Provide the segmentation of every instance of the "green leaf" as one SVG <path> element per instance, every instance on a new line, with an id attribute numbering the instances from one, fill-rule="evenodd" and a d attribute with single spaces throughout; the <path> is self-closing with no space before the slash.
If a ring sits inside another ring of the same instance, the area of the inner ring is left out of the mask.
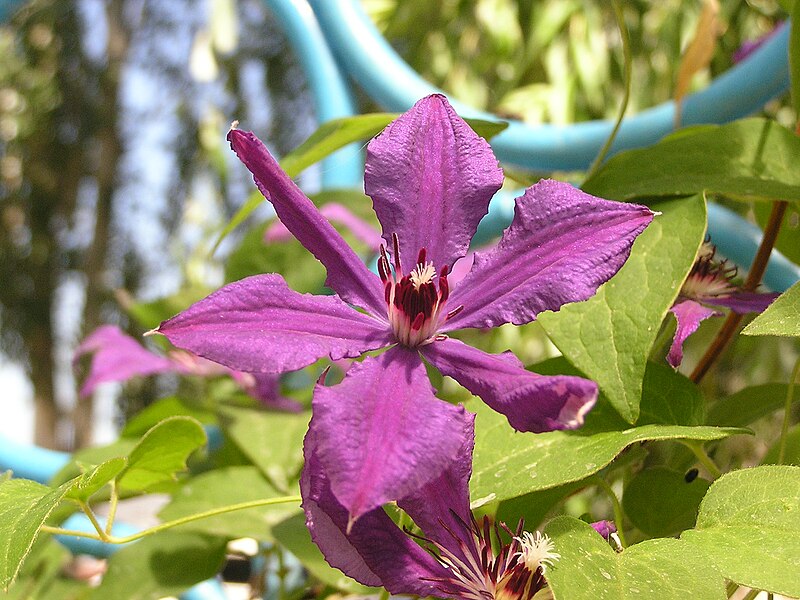
<path id="1" fill-rule="evenodd" d="M 122 548 L 109 559 L 108 570 L 104 576 L 101 585 L 93 589 L 88 600 L 156 600 L 169 596 L 177 596 L 192 586 L 217 574 L 222 566 L 225 556 L 225 540 L 195 533 L 184 533 L 171 531 L 148 537 Z"/>
<path id="2" fill-rule="evenodd" d="M 709 411 L 706 423 L 710 425 L 723 426 L 747 426 L 761 418 L 766 416 L 781 408 L 786 404 L 787 384 L 769 383 L 745 388 L 734 394 L 720 400 L 713 404 Z"/>
<path id="3" fill-rule="evenodd" d="M 750 118 L 718 126 L 706 125 L 684 131 L 676 136 L 670 136 L 650 147 L 623 152 L 611 158 L 599 172 L 584 183 L 584 191 L 603 197 L 620 200 L 696 194 L 702 192 L 723 194 L 732 198 L 751 200 L 800 200 L 800 171 L 796 167 L 796 157 L 800 155 L 800 138 L 775 122 L 765 119 Z"/>
<path id="4" fill-rule="evenodd" d="M 79 478 L 71 487 L 64 497 L 80 501 L 85 502 L 94 494 L 114 479 L 127 466 L 127 460 L 124 458 L 113 458 L 99 465 L 93 469 L 84 476 Z"/>
<path id="5" fill-rule="evenodd" d="M 69 579 L 62 574 L 72 557 L 71 553 L 63 546 L 51 539 L 40 538 L 34 545 L 16 579 L 5 595 L 0 596 L 5 600 L 45 600 L 49 599 L 68 600 L 76 600 L 86 593 L 88 587 L 86 582 Z"/>
<path id="6" fill-rule="evenodd" d="M 86 498 L 113 478 L 113 473 L 119 472 L 120 460 L 111 460 L 55 488 L 48 487 L 32 481 L 23 479 L 12 479 L 0 483 L 0 554 L 3 558 L 0 562 L 0 588 L 6 589 L 16 576 L 24 560 L 30 551 L 39 534 L 40 529 L 65 497 Z"/>
<path id="7" fill-rule="evenodd" d="M 302 443 L 310 418 L 309 412 L 295 414 L 271 412 L 245 408 L 222 407 L 220 411 L 221 427 L 239 448 L 281 492 L 288 492 L 290 481 L 295 480 L 303 463 L 302 450 Z"/>
<path id="8" fill-rule="evenodd" d="M 702 552 L 724 577 L 740 585 L 792 597 L 800 597 L 800 480 L 800 468 L 791 466 L 762 466 L 725 474 L 712 485 L 701 505 L 696 528 L 683 533 L 681 539 Z"/>
<path id="9" fill-rule="evenodd" d="M 686 481 L 683 474 L 664 467 L 655 467 L 638 472 L 625 486 L 622 503 L 625 514 L 634 526 L 650 537 L 667 537 L 694 526 L 700 503 L 711 483 L 699 477 L 690 482 Z"/>
<path id="10" fill-rule="evenodd" d="M 795 1 L 789 11 L 791 16 L 789 46 L 789 64 L 790 78 L 791 100 L 795 111 L 795 115 L 800 115 L 800 2 Z"/>
<path id="11" fill-rule="evenodd" d="M 298 514 L 280 523 L 274 527 L 272 532 L 278 543 L 296 557 L 310 573 L 324 583 L 342 591 L 363 596 L 377 594 L 378 590 L 362 585 L 346 576 L 340 571 L 332 567 L 328 564 L 318 548 L 313 542 L 306 526 L 304 515 Z"/>
<path id="12" fill-rule="evenodd" d="M 162 421 L 146 433 L 130 453 L 126 469 L 119 475 L 119 485 L 125 489 L 137 491 L 146 491 L 161 483 L 174 481 L 176 473 L 186 468 L 186 461 L 191 454 L 206 443 L 206 434 L 201 424 L 191 417 L 175 416 Z"/>
<path id="13" fill-rule="evenodd" d="M 564 356 L 588 377 L 596 381 L 611 403 L 628 422 L 634 423 L 638 417 L 642 382 L 649 353 L 664 318 L 691 267 L 704 235 L 706 222 L 705 205 L 701 195 L 658 203 L 652 208 L 662 211 L 636 241 L 629 259 L 615 277 L 601 287 L 595 296 L 584 302 L 567 305 L 556 313 L 544 312 L 537 319 Z"/>
<path id="14" fill-rule="evenodd" d="M 787 432 L 785 454 L 782 463 L 791 465 L 800 466 L 800 426 L 797 426 Z M 778 464 L 778 456 L 781 443 L 779 439 L 772 445 L 760 463 L 765 465 Z"/>
<path id="15" fill-rule="evenodd" d="M 477 413 L 474 463 L 471 484 L 472 498 L 488 498 L 500 501 L 582 480 L 596 473 L 606 466 L 627 447 L 646 440 L 672 440 L 687 439 L 705 441 L 722 439 L 731 435 L 750 432 L 744 429 L 701 426 L 663 425 L 652 424 L 620 429 L 619 416 L 601 404 L 589 415 L 583 428 L 575 431 L 557 431 L 540 434 L 522 434 L 513 432 L 505 418 L 479 402 L 469 402 L 468 409 Z"/>
<path id="16" fill-rule="evenodd" d="M 0 562 L 0 588 L 6 590 L 17 574 L 23 561 L 30 551 L 41 527 L 55 508 L 61 501 L 69 488 L 69 483 L 55 489 L 25 479 L 14 479 L 0 483 L 0 554 L 3 558 Z"/>
<path id="17" fill-rule="evenodd" d="M 157 400 L 140 411 L 127 421 L 121 435 L 125 437 L 139 437 L 163 420 L 171 416 L 189 416 L 205 424 L 209 424 L 215 421 L 214 414 L 209 410 L 190 404 L 185 400 L 176 396 L 171 396 Z"/>
<path id="18" fill-rule="evenodd" d="M 281 496 L 274 487 L 268 483 L 256 467 L 246 466 L 217 469 L 197 476 L 187 480 L 175 494 L 172 500 L 159 514 L 161 521 L 168 521 L 233 504 Z M 267 506 L 241 510 L 199 520 L 181 526 L 181 531 L 191 530 L 228 538 L 250 537 L 271 542 L 270 530 L 272 526 L 297 512 L 299 507 L 286 506 Z"/>
<path id="19" fill-rule="evenodd" d="M 683 600 L 690 598 L 709 600 L 726 600 L 724 581 L 721 576 L 709 570 L 704 555 L 689 545 L 675 539 L 648 540 L 629 547 L 620 553 L 615 552 L 606 541 L 587 524 L 571 517 L 558 517 L 548 524 L 544 532 L 550 536 L 561 558 L 545 573 L 555 600 Z"/>
<path id="20" fill-rule="evenodd" d="M 770 335 L 790 337 L 800 337 L 800 282 L 797 282 L 774 301 L 762 314 L 758 316 L 741 332 L 745 335 Z"/>

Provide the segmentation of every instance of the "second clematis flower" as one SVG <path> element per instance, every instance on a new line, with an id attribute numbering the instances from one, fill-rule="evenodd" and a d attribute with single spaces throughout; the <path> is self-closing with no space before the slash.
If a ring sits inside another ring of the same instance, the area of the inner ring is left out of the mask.
<path id="1" fill-rule="evenodd" d="M 287 229 L 327 268 L 327 284 L 337 295 L 317 296 L 292 292 L 279 274 L 264 274 L 230 284 L 160 325 L 156 331 L 167 336 L 174 345 L 243 372 L 280 372 L 302 368 L 326 356 L 333 360 L 358 357 L 365 352 L 389 347 L 388 351 L 353 365 L 339 385 L 318 387 L 314 395 L 312 433 L 317 442 L 315 453 L 330 482 L 332 492 L 349 514 L 350 523 L 376 507 L 408 495 L 441 474 L 465 443 L 465 424 L 469 417 L 463 408 L 436 399 L 423 360 L 454 379 L 505 416 L 516 431 L 539 432 L 579 427 L 598 396 L 596 383 L 574 376 L 544 377 L 528 371 L 512 353 L 488 354 L 447 336 L 452 330 L 529 323 L 543 310 L 557 310 L 565 303 L 587 299 L 626 261 L 635 237 L 652 221 L 653 213 L 646 207 L 597 199 L 561 182 L 541 181 L 517 199 L 514 220 L 495 247 L 476 253 L 471 271 L 452 289 L 447 277 L 454 263 L 466 254 L 471 239 L 504 177 L 487 142 L 475 134 L 440 94 L 422 99 L 368 144 L 364 184 L 382 227 L 383 246 L 376 276 L 364 263 L 280 167 L 253 133 L 232 128 L 227 139 Z"/>
<path id="2" fill-rule="evenodd" d="M 668 363 L 674 368 L 680 367 L 683 357 L 683 345 L 686 339 L 697 330 L 701 322 L 707 318 L 723 315 L 715 307 L 727 308 L 736 313 L 743 314 L 754 312 L 762 312 L 780 295 L 776 293 L 746 292 L 733 281 L 737 273 L 737 268 L 728 264 L 726 260 L 719 260 L 716 256 L 716 247 L 707 241 L 701 246 L 698 256 L 681 288 L 678 298 L 670 309 L 677 321 L 677 327 L 667 357 Z"/>

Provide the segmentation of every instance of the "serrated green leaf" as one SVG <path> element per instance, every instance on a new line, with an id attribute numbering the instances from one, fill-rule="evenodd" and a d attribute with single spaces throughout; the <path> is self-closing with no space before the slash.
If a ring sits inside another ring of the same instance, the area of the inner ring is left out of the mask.
<path id="1" fill-rule="evenodd" d="M 701 195 L 653 204 L 653 210 L 663 211 L 636 240 L 629 259 L 615 277 L 601 287 L 594 297 L 584 302 L 567 305 L 557 313 L 547 312 L 538 315 L 538 321 L 565 357 L 588 377 L 596 381 L 611 403 L 627 421 L 633 423 L 638 418 L 643 379 L 648 356 L 664 318 L 691 267 L 704 235 L 706 221 L 705 204 Z"/>
<path id="2" fill-rule="evenodd" d="M 702 126 L 696 130 L 691 128 L 677 136 L 670 136 L 650 147 L 623 152 L 611 158 L 601 170 L 583 184 L 584 190 L 594 195 L 619 200 L 696 194 L 702 192 L 723 194 L 732 198 L 751 200 L 800 200 L 800 171 L 796 167 L 796 157 L 800 155 L 800 137 L 771 120 L 752 118 L 717 126 Z"/>
<path id="3" fill-rule="evenodd" d="M 708 600 L 726 600 L 724 578 L 709 569 L 703 554 L 687 544 L 675 539 L 648 540 L 629 547 L 620 553 L 615 552 L 606 541 L 587 524 L 571 517 L 558 517 L 547 525 L 545 532 L 552 540 L 561 558 L 547 569 L 546 576 L 555 600 L 682 600 L 689 598 Z"/>
<path id="4" fill-rule="evenodd" d="M 800 468 L 791 466 L 762 466 L 725 474 L 712 485 L 701 505 L 695 529 L 684 532 L 680 538 L 704 554 L 723 576 L 740 585 L 792 597 L 800 597 L 800 489 Z"/>
<path id="5" fill-rule="evenodd" d="M 159 484 L 175 480 L 176 473 L 186 468 L 186 461 L 191 454 L 206 443 L 206 434 L 201 424 L 191 417 L 175 416 L 164 420 L 149 430 L 136 445 L 130 453 L 127 466 L 118 479 L 121 488 L 136 491 L 146 491 Z"/>
<path id="6" fill-rule="evenodd" d="M 113 458 L 99 465 L 82 477 L 79 477 L 75 483 L 71 486 L 64 497 L 85 502 L 94 494 L 114 479 L 125 467 L 127 463 L 127 459 L 123 458 Z"/>
<path id="7" fill-rule="evenodd" d="M 108 568 L 100 586 L 92 590 L 88 600 L 156 600 L 169 596 L 177 596 L 194 585 L 217 574 L 222 566 L 225 555 L 226 540 L 196 533 L 184 533 L 171 531 L 148 537 L 122 548 L 109 559 Z"/>
<path id="8" fill-rule="evenodd" d="M 505 418 L 479 402 L 470 402 L 467 409 L 477 413 L 474 461 L 471 483 L 471 498 L 482 498 L 490 496 L 499 501 L 585 479 L 605 467 L 628 446 L 643 441 L 672 440 L 685 439 L 707 441 L 722 439 L 731 435 L 750 432 L 744 429 L 701 426 L 696 427 L 675 425 L 648 425 L 619 429 L 619 418 L 611 411 L 600 406 L 590 413 L 583 428 L 575 431 L 558 431 L 540 434 L 522 434 L 513 432 Z"/>
<path id="9" fill-rule="evenodd" d="M 313 542 L 306 526 L 304 515 L 300 514 L 292 517 L 280 523 L 273 528 L 273 534 L 278 543 L 292 554 L 297 557 L 306 569 L 319 580 L 335 588 L 352 594 L 365 595 L 377 594 L 378 590 L 362 585 L 346 576 L 340 571 L 332 567 L 328 564 L 318 548 Z"/>
<path id="10" fill-rule="evenodd" d="M 709 487 L 709 482 L 699 477 L 687 483 L 684 474 L 664 467 L 655 467 L 641 471 L 628 481 L 625 487 L 622 500 L 624 512 L 633 525 L 650 537 L 665 537 L 673 535 L 694 526 L 700 503 Z"/>
<path id="11" fill-rule="evenodd" d="M 54 489 L 29 480 L 13 479 L 0 484 L 0 588 L 6 590 L 18 573 L 23 561 L 29 553 L 41 527 L 66 494 L 69 484 Z"/>
<path id="12" fill-rule="evenodd" d="M 747 426 L 759 419 L 783 407 L 786 401 L 787 389 L 787 384 L 770 383 L 745 388 L 734 394 L 720 400 L 713 404 L 709 411 L 706 423 L 710 425 L 721 426 Z"/>
<path id="13" fill-rule="evenodd" d="M 758 316 L 741 332 L 745 335 L 770 335 L 790 337 L 800 337 L 800 282 L 797 282 L 774 301 L 762 314 Z"/>
<path id="14" fill-rule="evenodd" d="M 168 521 L 218 508 L 222 506 L 275 497 L 282 495 L 267 481 L 256 467 L 246 466 L 239 466 L 213 470 L 187 480 L 174 495 L 172 501 L 158 514 L 162 521 Z M 251 537 L 260 540 L 268 541 L 272 539 L 270 533 L 271 527 L 277 523 L 284 520 L 300 510 L 298 506 L 283 505 L 260 507 L 236 511 L 192 522 L 181 527 L 181 531 L 190 530 L 228 538 Z"/>
<path id="15" fill-rule="evenodd" d="M 302 443 L 310 418 L 310 413 L 306 412 L 297 414 L 270 412 L 245 408 L 221 407 L 220 412 L 221 426 L 226 433 L 242 451 L 280 491 L 287 492 L 291 481 L 297 477 L 303 462 L 302 451 Z"/>

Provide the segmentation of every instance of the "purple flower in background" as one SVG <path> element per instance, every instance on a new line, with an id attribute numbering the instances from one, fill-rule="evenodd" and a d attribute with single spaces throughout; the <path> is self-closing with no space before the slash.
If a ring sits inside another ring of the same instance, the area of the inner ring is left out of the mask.
<path id="1" fill-rule="evenodd" d="M 301 480 L 301 492 L 309 531 L 329 563 L 365 585 L 385 587 L 390 593 L 476 600 L 529 600 L 546 585 L 544 573 L 559 557 L 547 536 L 522 531 L 523 523 L 513 532 L 503 524 L 492 525 L 486 516 L 480 524 L 470 513 L 468 483 L 470 478 L 474 437 L 473 417 L 464 419 L 465 436 L 453 462 L 437 477 L 396 502 L 414 521 L 423 535 L 415 535 L 399 528 L 380 507 L 368 511 L 354 524 L 350 524 L 348 510 L 338 501 L 319 455 L 318 431 L 310 429 L 304 446 L 305 466 Z"/>
<path id="2" fill-rule="evenodd" d="M 86 337 L 76 350 L 73 361 L 86 354 L 93 354 L 89 372 L 79 392 L 81 398 L 91 395 L 100 384 L 111 382 L 125 382 L 137 376 L 147 376 L 162 373 L 208 377 L 227 375 L 233 378 L 243 390 L 270 408 L 295 412 L 302 410 L 302 405 L 293 400 L 280 396 L 279 375 L 265 373 L 253 374 L 239 372 L 181 350 L 171 351 L 168 356 L 162 356 L 149 351 L 115 325 L 105 325 L 98 328 Z"/>
<path id="3" fill-rule="evenodd" d="M 496 247 L 476 253 L 471 271 L 452 290 L 448 277 L 454 262 L 463 257 L 492 196 L 502 184 L 502 172 L 487 142 L 476 135 L 440 95 L 425 97 L 368 144 L 364 185 L 382 225 L 384 244 L 379 261 L 379 275 L 374 274 L 284 172 L 253 133 L 232 129 L 228 135 L 231 146 L 253 175 L 257 186 L 272 204 L 282 222 L 327 268 L 327 284 L 338 295 L 318 296 L 295 293 L 278 274 L 254 276 L 226 286 L 158 327 L 175 345 L 244 372 L 280 372 L 302 368 L 324 357 L 336 360 L 387 347 L 389 351 L 353 365 L 339 385 L 317 388 L 313 402 L 316 455 L 324 468 L 334 494 L 352 520 L 387 502 L 402 498 L 440 475 L 464 444 L 465 410 L 435 398 L 423 359 L 503 413 L 517 431 L 538 432 L 579 427 L 597 397 L 596 383 L 571 376 L 546 377 L 527 371 L 513 354 L 490 355 L 447 336 L 452 330 L 529 323 L 539 312 L 588 298 L 625 263 L 634 239 L 654 216 L 646 207 L 602 200 L 556 181 L 541 181 L 517 199 L 514 220 Z"/>
<path id="4" fill-rule="evenodd" d="M 590 523 L 591 527 L 601 536 L 608 541 L 612 534 L 616 533 L 617 529 L 615 523 L 612 521 L 606 520 L 603 520 Z"/>
<path id="5" fill-rule="evenodd" d="M 725 307 L 739 314 L 754 312 L 762 312 L 779 294 L 771 293 L 745 292 L 733 280 L 738 272 L 736 266 L 728 266 L 727 261 L 715 259 L 716 247 L 707 242 L 702 246 L 697 259 L 683 284 L 678 297 L 670 310 L 676 316 L 677 328 L 667 358 L 670 365 L 677 369 L 683 359 L 683 344 L 688 337 L 698 329 L 700 322 L 710 317 L 723 315 L 710 306 Z"/>

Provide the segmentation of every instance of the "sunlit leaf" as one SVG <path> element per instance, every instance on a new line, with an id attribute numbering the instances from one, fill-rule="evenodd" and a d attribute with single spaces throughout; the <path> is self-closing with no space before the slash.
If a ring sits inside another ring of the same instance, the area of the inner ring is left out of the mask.
<path id="1" fill-rule="evenodd" d="M 741 332 L 745 335 L 769 335 L 791 337 L 800 337 L 800 282 L 798 282 L 774 301 L 762 314 L 758 316 Z"/>
<path id="2" fill-rule="evenodd" d="M 652 209 L 662 211 L 635 242 L 630 258 L 615 277 L 601 287 L 595 296 L 584 302 L 567 305 L 556 313 L 544 312 L 537 318 L 554 343 L 569 361 L 587 376 L 596 381 L 611 403 L 627 421 L 635 422 L 638 417 L 642 382 L 649 353 L 664 318 L 691 267 L 705 232 L 705 205 L 701 196 L 656 203 Z"/>
<path id="3" fill-rule="evenodd" d="M 800 480 L 800 468 L 791 466 L 763 466 L 729 473 L 714 482 L 701 505 L 696 528 L 683 533 L 681 539 L 701 551 L 723 576 L 740 585 L 792 597 L 800 597 Z"/>
<path id="4" fill-rule="evenodd" d="M 727 596 L 722 576 L 710 569 L 702 552 L 679 540 L 669 538 L 649 540 L 631 546 L 618 553 L 586 523 L 570 517 L 558 517 L 547 525 L 544 532 L 553 540 L 556 550 L 562 557 L 545 573 L 555 600 L 683 600 L 687 598 L 710 600 L 725 600 Z"/>
<path id="5" fill-rule="evenodd" d="M 735 199 L 758 200 L 800 200 L 800 171 L 796 165 L 796 157 L 800 155 L 800 137 L 773 121 L 755 118 L 750 118 L 718 126 L 704 125 L 683 130 L 650 147 L 623 152 L 613 157 L 592 177 L 584 183 L 583 190 L 598 196 L 620 200 L 695 194 L 701 192 L 722 194 Z"/>

